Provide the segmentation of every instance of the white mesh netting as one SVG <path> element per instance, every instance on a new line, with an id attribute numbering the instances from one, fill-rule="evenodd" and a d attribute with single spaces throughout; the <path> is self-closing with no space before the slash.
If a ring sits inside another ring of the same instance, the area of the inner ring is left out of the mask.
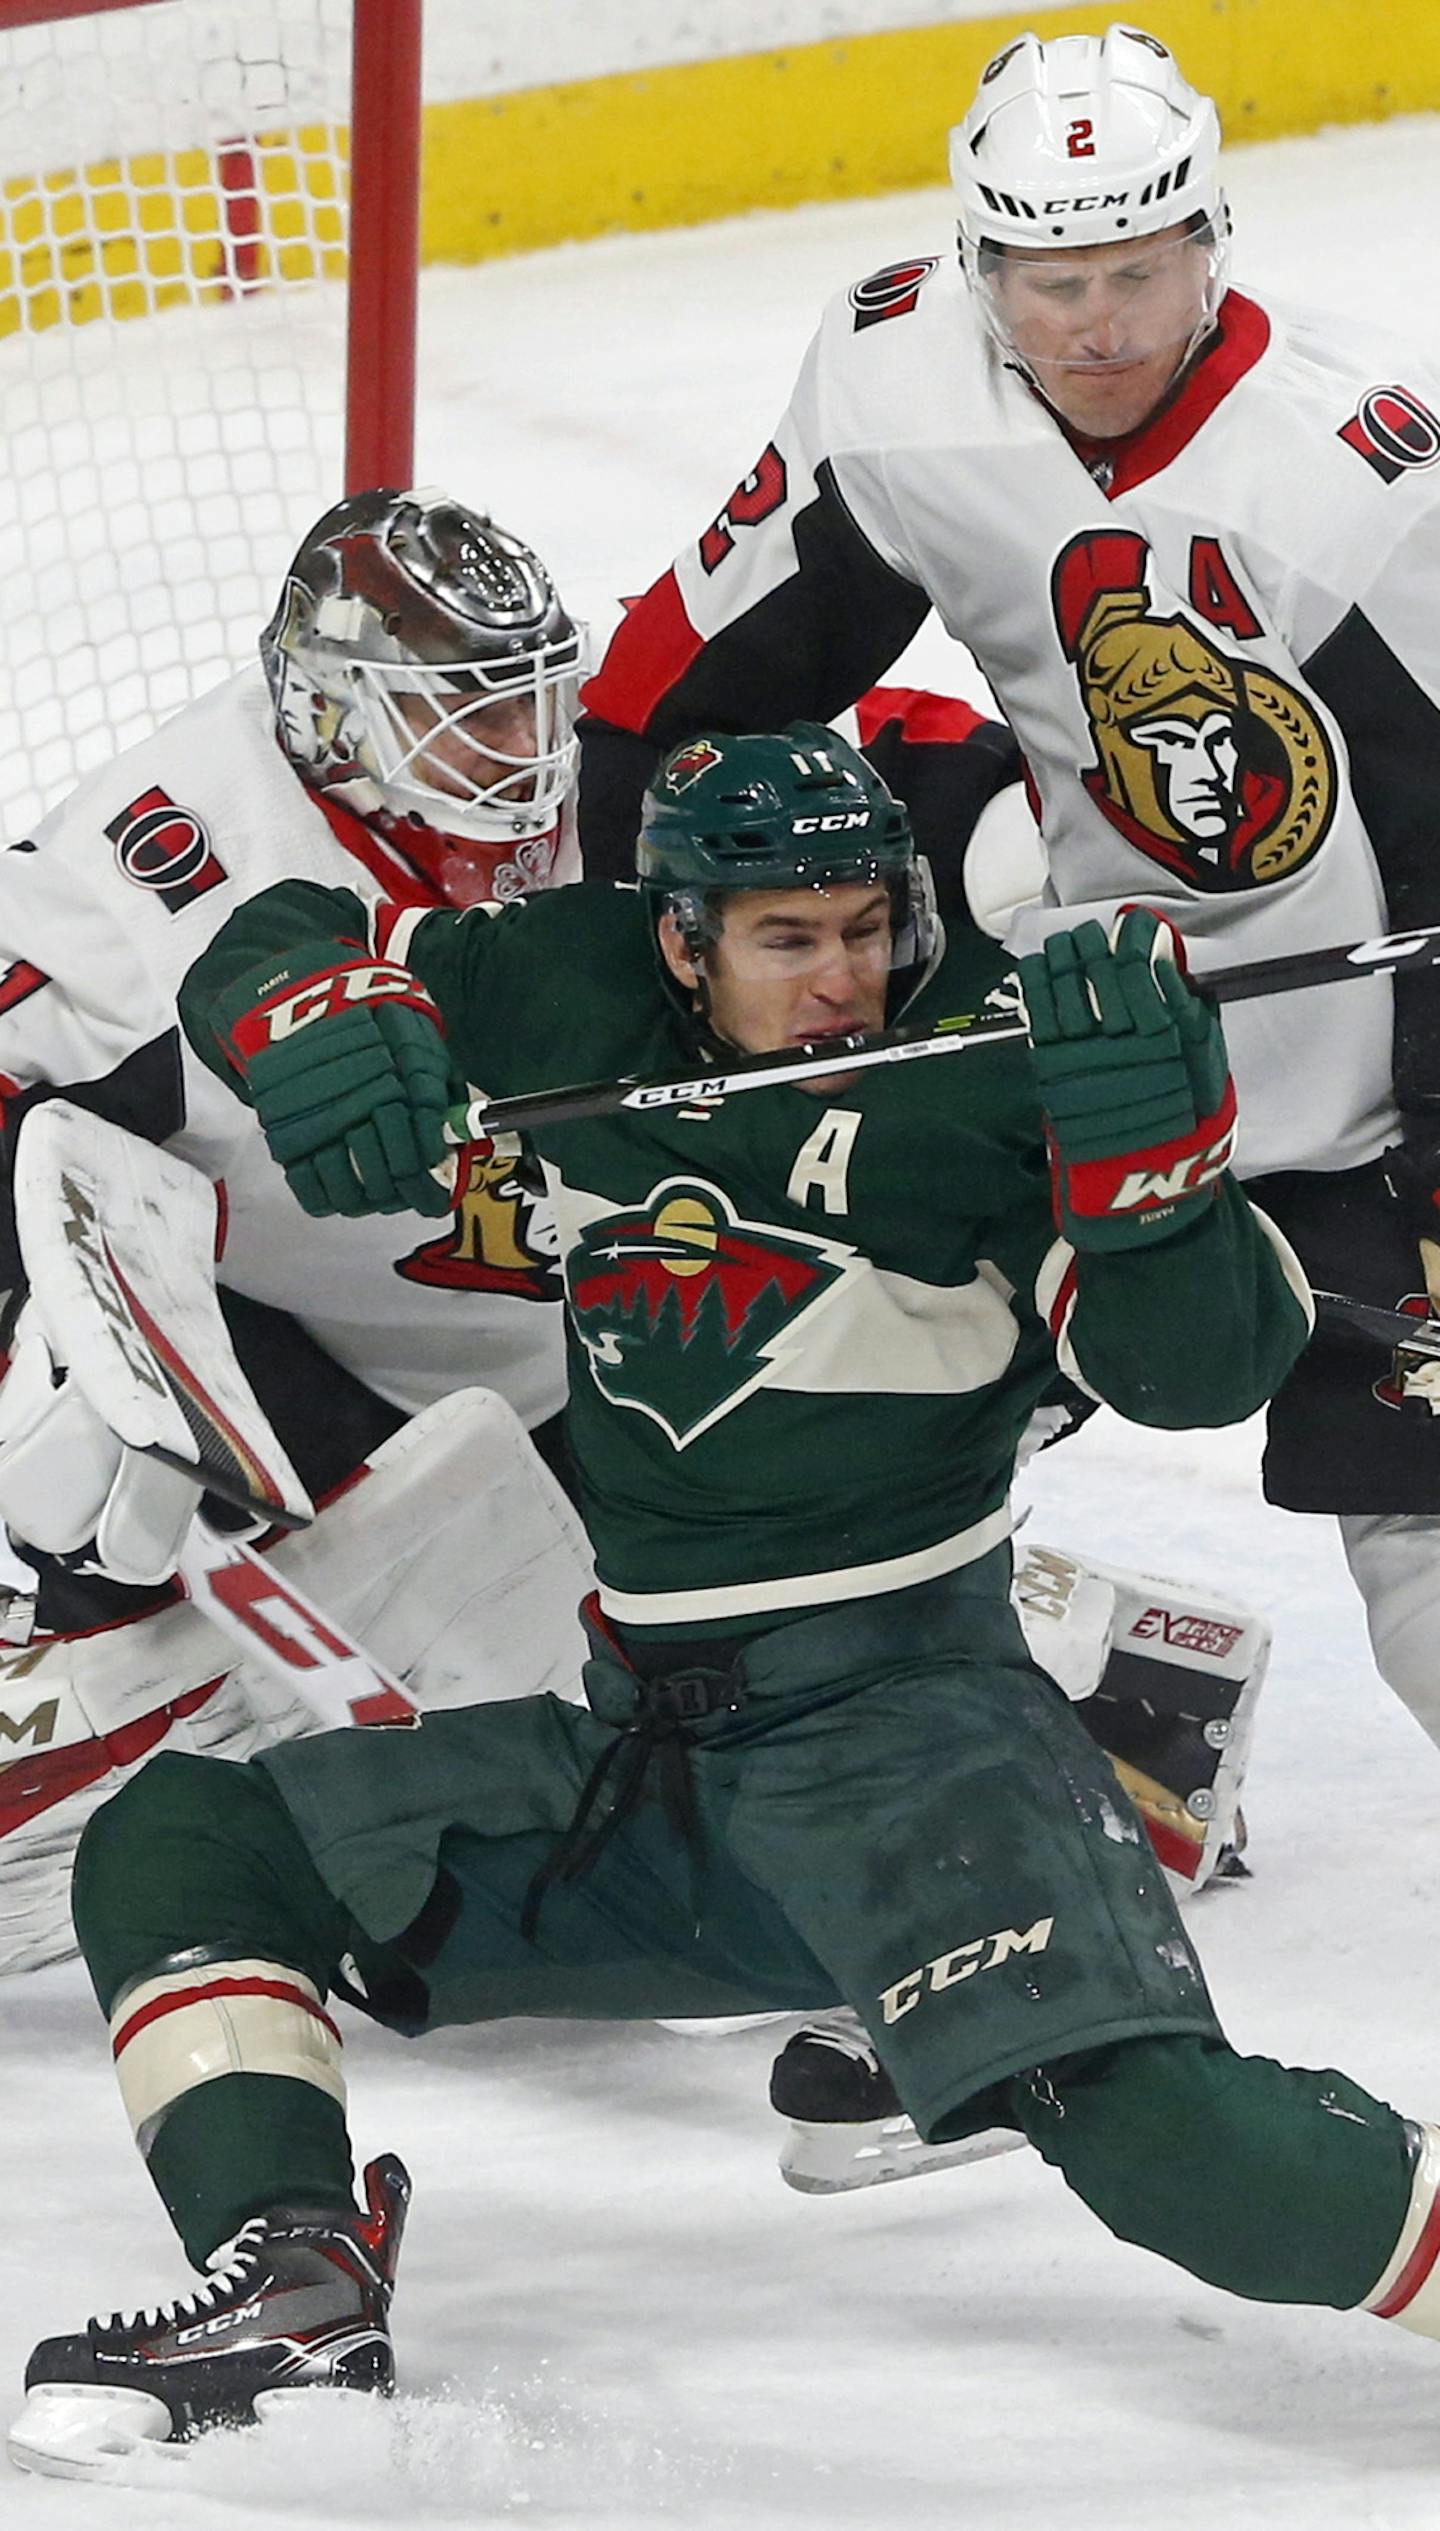
<path id="1" fill-rule="evenodd" d="M 340 489 L 351 0 L 249 0 L 246 6 L 151 0 L 146 4 L 0 33 L 0 844 L 16 840 L 76 779 L 250 656 L 299 535 Z"/>

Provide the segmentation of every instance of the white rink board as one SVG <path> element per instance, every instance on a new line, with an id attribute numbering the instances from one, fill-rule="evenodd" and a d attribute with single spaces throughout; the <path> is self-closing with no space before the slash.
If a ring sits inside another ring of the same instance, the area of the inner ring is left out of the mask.
<path id="1" fill-rule="evenodd" d="M 1440 2349 L 1355 2317 L 1243 2306 L 1108 2238 L 1046 2170 L 1022 2156 L 836 2203 L 789 2196 L 775 2176 L 764 2030 L 710 2042 L 561 2023 L 447 2034 L 417 2050 L 345 2021 L 358 2149 L 403 2151 L 417 2182 L 396 2322 L 406 2398 L 342 2436 L 322 2416 L 267 2444 L 217 2441 L 153 2491 L 87 2490 L 0 2478 L 3 2531 L 476 2531 L 651 2531 L 1102 2531 L 1434 2531 L 1440 2499 Z M 1256 1879 L 1208 1894 L 1190 1919 L 1235 2043 L 1349 2071 L 1410 2111 L 1440 2115 L 1435 1955 L 1440 1918 L 1440 1760 L 1375 1681 L 1329 1524 L 1268 1513 L 1255 1500 L 1255 1435 L 1146 1437 L 1103 1417 L 1036 1467 L 1037 1536 L 1230 1591 L 1273 1616 L 1277 1641 L 1248 1796 Z M 834 283 L 946 234 L 939 195 L 757 218 L 716 232 L 622 240 L 425 280 L 423 469 L 514 519 L 597 614 L 703 522 L 769 433 L 820 294 Z M 125 2130 L 85 1980 L 71 1968 L 0 1989 L 7 2166 L 0 2398 L 14 2391 L 32 2338 L 176 2290 L 185 2279 Z M 1417 123 L 1256 150 L 1233 167 L 1243 275 L 1420 328 L 1431 352 L 1440 326 L 1440 124 Z M 958 662 L 933 638 L 924 659 L 938 675 Z"/>
<path id="2" fill-rule="evenodd" d="M 758 51 L 768 52 L 845 37 L 993 15 L 996 0 L 637 0 L 483 0 L 426 0 L 424 88 L 434 102 Z M 1065 0 L 1031 0 L 1029 19 L 1053 15 Z"/>

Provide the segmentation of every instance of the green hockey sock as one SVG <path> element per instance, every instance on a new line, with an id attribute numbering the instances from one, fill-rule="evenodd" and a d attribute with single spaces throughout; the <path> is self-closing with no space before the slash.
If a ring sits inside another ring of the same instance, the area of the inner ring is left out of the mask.
<path id="1" fill-rule="evenodd" d="M 1005 2087 L 1017 2125 L 1115 2235 L 1163 2255 L 1208 2282 L 1254 2300 L 1354 2307 L 1372 2292 L 1395 2248 L 1410 2204 L 1413 2135 L 1399 2115 L 1340 2073 L 1289 2068 L 1264 2058 L 1240 2056 L 1219 2038 L 1185 2035 L 1136 2039 L 1058 2063 Z"/>
<path id="2" fill-rule="evenodd" d="M 238 2073 L 204 2084 L 184 2095 L 166 2116 L 150 2147 L 146 2164 L 192 2264 L 198 2268 L 251 2217 L 279 2204 L 307 2209 L 353 2206 L 353 2166 L 342 2106 L 310 2084 L 283 2077 Z"/>

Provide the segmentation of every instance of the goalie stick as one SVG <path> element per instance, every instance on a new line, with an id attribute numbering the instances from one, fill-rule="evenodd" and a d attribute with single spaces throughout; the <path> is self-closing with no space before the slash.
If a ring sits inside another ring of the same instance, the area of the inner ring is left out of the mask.
<path id="1" fill-rule="evenodd" d="M 240 1539 L 223 1537 L 198 1516 L 190 1525 L 177 1568 L 186 1594 L 213 1625 L 288 1684 L 328 1728 L 419 1725 L 420 1710 L 398 1679 L 380 1665 L 335 1620 L 322 1612 L 296 1585 Z"/>
<path id="2" fill-rule="evenodd" d="M 449 1109 L 446 1126 L 456 1143 L 536 1130 L 545 1126 L 617 1114 L 708 1102 L 745 1091 L 793 1083 L 843 1070 L 849 1074 L 884 1064 L 959 1053 L 1028 1037 L 1017 984 L 1003 981 L 991 998 L 996 1008 L 949 1016 L 930 1031 L 901 1026 L 884 1032 L 838 1036 L 796 1048 L 792 1053 L 739 1056 L 721 1072 L 646 1080 L 631 1075 L 607 1082 L 582 1083 L 491 1101 L 479 1098 Z M 1375 936 L 1345 945 L 1291 953 L 1196 975 L 1193 980 L 1206 996 L 1222 1004 L 1350 980 L 1358 976 L 1440 965 L 1439 925 Z"/>

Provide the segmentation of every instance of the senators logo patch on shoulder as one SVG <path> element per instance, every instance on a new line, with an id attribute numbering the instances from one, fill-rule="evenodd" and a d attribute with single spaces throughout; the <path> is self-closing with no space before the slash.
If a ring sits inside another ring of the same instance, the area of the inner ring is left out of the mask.
<path id="1" fill-rule="evenodd" d="M 1393 483 L 1402 472 L 1428 467 L 1440 459 L 1440 424 L 1430 409 L 1408 390 L 1394 385 L 1372 389 L 1362 400 L 1356 412 L 1338 431 L 1337 436 L 1360 455 L 1385 484 Z"/>
<path id="2" fill-rule="evenodd" d="M 120 869 L 130 882 L 158 896 L 172 915 L 223 882 L 228 874 L 213 850 L 206 827 L 196 814 L 179 805 L 158 785 L 136 797 L 104 830 L 114 844 Z"/>
<path id="3" fill-rule="evenodd" d="M 913 312 L 923 285 L 941 259 L 931 256 L 912 259 L 885 267 L 854 285 L 848 296 L 854 315 L 853 330 L 857 333 L 883 321 Z"/>
<path id="4" fill-rule="evenodd" d="M 1097 760 L 1080 774 L 1087 792 L 1107 821 L 1141 853 L 1203 894 L 1252 891 L 1290 877 L 1315 856 L 1333 825 L 1339 782 L 1330 740 L 1314 701 L 1258 660 L 1239 656 L 1181 613 L 1160 613 L 1148 593 L 1149 547 L 1131 531 L 1086 531 L 1061 549 L 1050 582 L 1054 619 L 1065 656 L 1073 665 Z"/>
<path id="5" fill-rule="evenodd" d="M 572 1318 L 596 1384 L 611 1403 L 648 1415 L 681 1450 L 763 1385 L 790 1350 L 801 1321 L 841 1286 L 854 1253 L 843 1244 L 742 1219 L 721 1191 L 706 1181 L 676 1177 L 659 1183 L 641 1205 L 592 1221 L 567 1256 L 565 1268 Z"/>

